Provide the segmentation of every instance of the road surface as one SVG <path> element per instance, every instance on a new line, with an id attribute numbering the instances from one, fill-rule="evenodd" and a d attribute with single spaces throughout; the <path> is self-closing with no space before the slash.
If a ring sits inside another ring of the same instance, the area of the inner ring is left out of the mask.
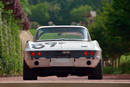
<path id="1" fill-rule="evenodd" d="M 0 87 L 97 87 L 95 86 L 104 87 L 130 87 L 130 76 L 129 74 L 127 75 L 104 75 L 104 79 L 102 80 L 88 80 L 88 77 L 87 76 L 81 77 L 74 76 L 70 76 L 66 78 L 57 78 L 56 76 L 42 77 L 38 77 L 38 80 L 34 81 L 26 81 L 22 80 L 22 76 L 16 77 L 0 77 Z"/>
<path id="2" fill-rule="evenodd" d="M 92 80 L 88 80 L 88 77 L 86 76 L 78 77 L 80 76 L 73 76 L 63 77 L 59 78 L 55 76 L 51 76 L 47 77 L 38 77 L 38 80 L 37 81 L 43 82 L 41 81 L 46 82 L 84 82 L 82 83 L 88 82 L 92 82 Z M 111 82 L 116 81 L 114 82 L 119 81 L 127 82 L 127 80 L 130 84 L 130 74 L 118 75 L 111 75 L 107 74 L 109 75 L 104 75 L 103 78 L 104 79 L 99 82 Z M 18 76 L 16 77 L 0 77 L 0 82 L 4 82 L 9 81 L 7 82 L 13 81 L 18 82 L 16 81 L 21 81 L 22 82 L 23 81 L 22 76 Z"/>

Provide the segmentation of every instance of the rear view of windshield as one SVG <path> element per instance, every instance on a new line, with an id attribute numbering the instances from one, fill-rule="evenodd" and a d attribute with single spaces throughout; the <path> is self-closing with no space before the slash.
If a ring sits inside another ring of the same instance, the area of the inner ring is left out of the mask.
<path id="1" fill-rule="evenodd" d="M 85 36 L 84 32 L 85 34 L 85 29 L 83 28 L 74 28 L 62 27 L 64 28 L 59 27 L 57 28 L 43 28 L 38 30 L 37 35 L 37 39 L 38 41 L 47 40 L 81 40 L 85 39 L 86 34 Z"/>

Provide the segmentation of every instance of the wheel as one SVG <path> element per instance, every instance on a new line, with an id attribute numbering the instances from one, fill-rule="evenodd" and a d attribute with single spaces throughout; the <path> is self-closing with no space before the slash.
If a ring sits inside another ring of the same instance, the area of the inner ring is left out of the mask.
<path id="1" fill-rule="evenodd" d="M 100 62 L 97 66 L 96 68 L 92 69 L 91 70 L 91 74 L 88 75 L 88 79 L 91 80 L 95 80 L 93 79 L 98 80 L 99 80 L 103 79 L 102 66 L 101 60 Z"/>
<path id="2" fill-rule="evenodd" d="M 24 59 L 23 66 L 23 80 L 37 80 L 37 76 L 33 70 L 28 67 Z"/>

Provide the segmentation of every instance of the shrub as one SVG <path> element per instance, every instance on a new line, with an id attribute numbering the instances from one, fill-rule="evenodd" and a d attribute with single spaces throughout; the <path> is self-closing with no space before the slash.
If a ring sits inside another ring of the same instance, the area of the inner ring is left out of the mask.
<path id="1" fill-rule="evenodd" d="M 0 0 L 0 76 L 16 75 L 21 75 L 22 73 L 22 56 L 20 40 L 19 36 L 19 32 L 21 27 L 19 27 L 18 22 L 18 20 L 14 19 L 15 18 L 11 15 L 9 14 L 12 14 L 10 10 L 8 11 L 4 11 L 1 6 L 2 2 Z"/>

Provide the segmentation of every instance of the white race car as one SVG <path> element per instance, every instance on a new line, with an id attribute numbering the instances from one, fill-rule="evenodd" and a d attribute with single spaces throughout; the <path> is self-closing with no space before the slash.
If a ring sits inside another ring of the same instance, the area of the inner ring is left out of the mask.
<path id="1" fill-rule="evenodd" d="M 86 28 L 82 26 L 43 26 L 45 27 L 40 27 L 38 28 L 34 38 L 34 41 L 27 41 L 26 46 L 24 53 L 24 58 L 23 75 L 23 79 L 26 80 L 37 80 L 37 76 L 48 76 L 55 75 L 58 77 L 66 77 L 69 75 L 84 76 L 88 76 L 88 79 L 102 79 L 102 60 L 101 49 L 97 41 L 96 40 L 92 41 L 89 33 L 87 29 L 88 28 Z"/>

